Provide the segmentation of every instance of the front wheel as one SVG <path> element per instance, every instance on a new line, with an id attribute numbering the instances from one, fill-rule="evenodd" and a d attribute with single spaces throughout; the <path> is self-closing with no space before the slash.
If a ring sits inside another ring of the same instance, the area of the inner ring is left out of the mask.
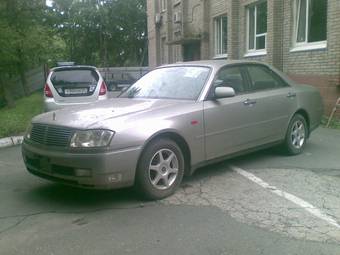
<path id="1" fill-rule="evenodd" d="M 298 114 L 295 114 L 291 120 L 288 127 L 285 139 L 284 145 L 286 152 L 290 155 L 295 155 L 300 154 L 303 150 L 305 146 L 308 135 L 308 127 L 305 119 L 302 115 Z"/>
<path id="2" fill-rule="evenodd" d="M 167 139 L 160 139 L 152 142 L 147 146 L 143 152 L 139 162 L 136 174 L 136 186 L 145 198 L 155 200 L 164 198 L 174 193 L 174 192 L 180 184 L 182 180 L 184 172 L 184 159 L 182 151 L 174 141 Z"/>

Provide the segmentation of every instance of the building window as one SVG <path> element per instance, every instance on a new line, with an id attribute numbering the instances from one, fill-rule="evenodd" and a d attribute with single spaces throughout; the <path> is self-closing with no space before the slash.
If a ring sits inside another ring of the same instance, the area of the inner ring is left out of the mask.
<path id="1" fill-rule="evenodd" d="M 247 7 L 247 36 L 248 34 L 247 43 L 247 48 L 248 52 L 252 52 L 259 51 L 264 52 L 266 48 L 267 26 L 267 3 L 265 0 L 254 5 Z"/>
<path id="2" fill-rule="evenodd" d="M 161 12 L 165 12 L 167 8 L 167 0 L 160 0 L 160 6 Z"/>
<path id="3" fill-rule="evenodd" d="M 220 16 L 222 17 L 215 18 L 214 21 L 214 51 L 215 57 L 226 57 L 227 55 L 227 17 L 225 16 Z"/>
<path id="4" fill-rule="evenodd" d="M 182 47 L 179 45 L 174 45 L 173 48 L 173 62 L 176 62 L 174 63 L 181 61 L 182 61 L 181 53 Z"/>
<path id="5" fill-rule="evenodd" d="M 327 39 L 327 0 L 296 0 L 294 9 L 295 15 L 295 23 L 294 30 L 295 34 L 294 39 L 295 46 L 301 46 L 309 44 L 313 44 L 317 42 L 321 42 L 325 43 Z"/>
<path id="6" fill-rule="evenodd" d="M 179 5 L 181 2 L 181 0 L 173 0 L 173 6 Z"/>

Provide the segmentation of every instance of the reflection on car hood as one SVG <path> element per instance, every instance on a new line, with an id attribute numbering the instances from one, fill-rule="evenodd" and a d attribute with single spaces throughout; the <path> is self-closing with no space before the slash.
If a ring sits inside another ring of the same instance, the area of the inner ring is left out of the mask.
<path id="1" fill-rule="evenodd" d="M 95 103 L 79 106 L 65 108 L 57 111 L 45 113 L 37 116 L 31 121 L 34 123 L 39 123 L 85 129 L 95 126 L 96 124 L 110 119 L 127 116 L 130 116 L 134 114 L 149 113 L 153 111 L 174 106 L 188 101 L 156 99 L 138 99 L 118 98 L 100 101 Z"/>

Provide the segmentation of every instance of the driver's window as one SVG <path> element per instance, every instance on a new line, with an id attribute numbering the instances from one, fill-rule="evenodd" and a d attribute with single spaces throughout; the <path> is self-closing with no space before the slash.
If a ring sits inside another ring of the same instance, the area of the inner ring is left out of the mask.
<path id="1" fill-rule="evenodd" d="M 236 94 L 244 93 L 245 89 L 245 82 L 242 75 L 240 67 L 227 67 L 222 69 L 221 69 L 217 75 L 216 80 L 216 85 L 219 86 L 232 87 L 235 91 Z"/>

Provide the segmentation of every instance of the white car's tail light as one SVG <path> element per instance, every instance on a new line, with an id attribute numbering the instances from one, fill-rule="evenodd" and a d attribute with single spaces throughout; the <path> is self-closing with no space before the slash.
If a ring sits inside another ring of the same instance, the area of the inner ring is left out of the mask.
<path id="1" fill-rule="evenodd" d="M 49 86 L 47 85 L 49 84 L 45 84 L 44 91 L 45 96 L 50 98 L 54 97 L 53 96 L 52 92 Z"/>
<path id="2" fill-rule="evenodd" d="M 105 95 L 107 92 L 107 87 L 104 81 L 103 81 L 100 88 L 99 95 Z"/>

